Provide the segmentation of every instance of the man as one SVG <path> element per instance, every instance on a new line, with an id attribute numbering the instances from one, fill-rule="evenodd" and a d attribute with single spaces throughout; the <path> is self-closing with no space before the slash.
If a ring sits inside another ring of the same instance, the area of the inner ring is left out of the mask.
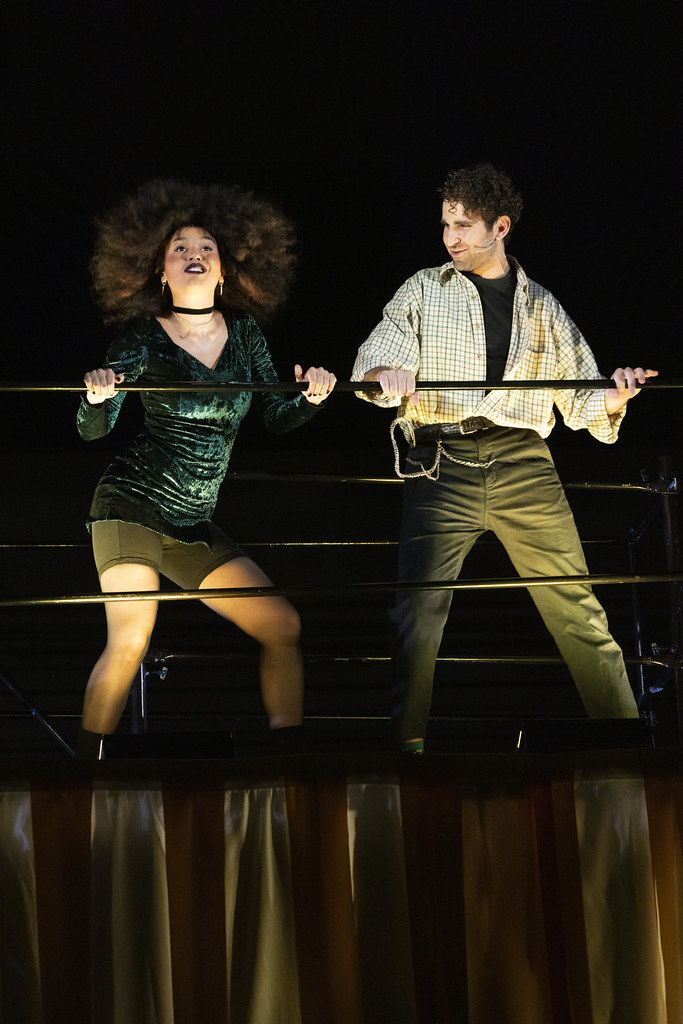
<path id="1" fill-rule="evenodd" d="M 443 236 L 450 262 L 440 267 L 422 270 L 406 281 L 386 307 L 383 319 L 359 350 L 351 379 L 378 382 L 378 391 L 358 395 L 382 407 L 400 406 L 399 424 L 413 447 L 408 458 L 399 552 L 399 581 L 456 579 L 466 555 L 483 531 L 492 530 L 499 538 L 521 577 L 586 574 L 587 569 L 576 527 L 545 441 L 554 424 L 553 404 L 571 429 L 586 428 L 599 441 L 614 443 L 626 406 L 654 370 L 618 368 L 612 376 L 616 387 L 603 390 L 416 390 L 415 380 L 575 380 L 602 377 L 586 341 L 553 296 L 530 279 L 506 250 L 506 241 L 521 212 L 522 201 L 507 175 L 486 163 L 449 173 L 441 191 Z M 639 716 L 620 649 L 609 632 L 605 614 L 588 585 L 530 587 L 530 593 L 569 668 L 588 715 L 596 718 Z M 434 667 L 452 597 L 450 590 L 398 592 L 390 616 L 395 636 L 393 729 L 400 750 L 422 752 L 432 692 Z"/>

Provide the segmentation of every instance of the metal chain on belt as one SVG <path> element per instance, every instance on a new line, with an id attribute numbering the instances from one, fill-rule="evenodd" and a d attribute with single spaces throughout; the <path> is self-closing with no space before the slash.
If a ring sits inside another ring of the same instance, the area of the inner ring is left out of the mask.
<path id="1" fill-rule="evenodd" d="M 444 447 L 440 438 L 436 442 L 436 450 L 434 462 L 430 468 L 426 468 L 422 463 L 407 456 L 405 462 L 421 467 L 419 471 L 408 473 L 402 472 L 400 468 L 400 455 L 395 435 L 396 427 L 406 428 L 409 433 L 409 445 L 414 448 L 416 444 L 415 432 L 411 422 L 403 417 L 397 417 L 392 422 L 389 429 L 391 442 L 394 452 L 394 468 L 397 476 L 402 479 L 425 477 L 431 480 L 439 479 L 441 457 L 445 457 L 448 461 L 471 468 L 485 469 L 490 467 L 496 460 L 495 458 L 485 462 L 465 460 L 449 454 Z"/>

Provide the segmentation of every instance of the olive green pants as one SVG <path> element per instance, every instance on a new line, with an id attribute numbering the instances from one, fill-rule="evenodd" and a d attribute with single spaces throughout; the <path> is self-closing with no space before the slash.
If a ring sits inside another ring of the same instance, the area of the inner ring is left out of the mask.
<path id="1" fill-rule="evenodd" d="M 441 458 L 439 479 L 406 479 L 399 551 L 399 581 L 456 580 L 465 557 L 481 534 L 490 529 L 501 541 L 520 577 L 584 575 L 587 569 L 577 529 L 547 446 L 535 431 L 496 427 L 463 437 L 441 441 L 447 455 L 482 464 L 495 459 L 488 468 L 471 468 Z M 589 717 L 618 718 L 638 717 L 637 706 L 625 669 L 622 651 L 610 634 L 605 613 L 588 584 L 530 587 L 530 594 L 569 669 Z M 398 591 L 390 616 L 394 634 L 393 676 L 394 688 L 393 724 L 397 741 L 425 736 L 432 694 L 434 669 L 453 591 Z M 430 468 L 435 458 L 435 441 L 412 448 L 410 458 Z"/>

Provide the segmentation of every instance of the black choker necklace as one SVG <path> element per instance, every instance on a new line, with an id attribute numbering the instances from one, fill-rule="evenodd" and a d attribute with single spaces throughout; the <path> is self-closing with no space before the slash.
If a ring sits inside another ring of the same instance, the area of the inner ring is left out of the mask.
<path id="1" fill-rule="evenodd" d="M 203 308 L 199 309 L 181 307 L 173 305 L 172 308 L 172 312 L 184 314 L 201 315 L 206 315 L 214 311 L 214 307 Z"/>

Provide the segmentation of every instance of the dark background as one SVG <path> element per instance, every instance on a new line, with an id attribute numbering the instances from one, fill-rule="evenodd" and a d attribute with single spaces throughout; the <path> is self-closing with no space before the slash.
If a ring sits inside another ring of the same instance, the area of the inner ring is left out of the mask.
<path id="1" fill-rule="evenodd" d="M 266 332 L 281 376 L 290 377 L 294 363 L 323 364 L 348 380 L 357 348 L 380 317 L 384 303 L 410 274 L 445 261 L 437 190 L 449 169 L 487 159 L 507 169 L 525 197 L 525 210 L 509 246 L 527 272 L 556 295 L 591 342 L 600 367 L 607 374 L 620 364 L 660 369 L 664 379 L 679 378 L 680 166 L 678 3 L 596 4 L 595 1 L 350 0 L 344 4 L 273 0 L 132 3 L 130 0 L 19 2 L 3 5 L 2 379 L 72 382 L 101 362 L 109 339 L 89 294 L 88 264 L 93 246 L 93 218 L 149 176 L 235 181 L 275 200 L 296 222 L 303 255 L 288 306 Z M 111 438 L 86 445 L 74 431 L 75 394 L 2 394 L 0 404 L 4 593 L 16 595 L 89 593 L 98 589 L 83 523 L 96 480 L 114 451 L 140 426 L 139 403 L 130 398 Z M 216 521 L 241 541 L 396 541 L 400 488 L 382 486 L 225 483 Z M 230 470 L 392 475 L 389 416 L 344 393 L 335 395 L 313 423 L 282 438 L 267 434 L 256 416 L 247 417 L 238 439 Z M 90 665 L 101 649 L 101 605 L 5 611 L 0 668 L 36 694 L 53 714 L 66 714 L 73 733 Z M 609 447 L 558 424 L 550 440 L 563 480 L 639 482 L 641 468 L 656 475 L 660 456 L 679 458 L 678 390 L 653 390 L 638 397 L 626 417 L 618 444 Z M 460 670 L 438 684 L 436 710 L 461 713 L 581 713 L 565 670 L 548 668 L 505 676 L 502 669 L 479 669 L 475 680 Z M 444 649 L 471 652 L 554 653 L 525 592 L 456 597 L 452 636 Z M 394 579 L 394 547 L 247 549 L 281 583 L 308 585 Z M 386 654 L 385 597 L 300 601 L 306 651 Z M 593 572 L 628 571 L 623 548 L 631 527 L 652 509 L 649 493 L 569 492 Z M 331 668 L 307 671 L 309 710 L 336 714 L 366 704 L 374 714 L 387 714 L 388 682 L 382 667 L 331 676 Z M 171 673 L 153 703 L 168 710 L 239 708 L 236 678 L 244 682 L 245 706 L 260 714 L 255 672 L 231 677 L 232 687 L 224 699 L 224 672 L 194 671 L 186 692 L 181 673 Z M 154 642 L 225 651 L 224 625 L 191 602 L 162 606 Z M 617 639 L 632 650 L 628 587 L 603 587 L 600 593 Z M 496 542 L 483 541 L 468 560 L 466 575 L 486 578 L 513 574 Z M 666 595 L 652 587 L 640 590 L 647 615 L 645 641 L 667 643 Z M 656 519 L 645 568 L 664 569 L 660 519 Z M 37 731 L 27 718 L 22 727 L 36 744 Z M 48 553 L 34 545 L 71 545 Z"/>
<path id="2" fill-rule="evenodd" d="M 158 4 L 113 0 L 95 5 L 67 0 L 20 2 L 5 7 L 3 227 L 5 310 L 2 378 L 6 380 L 80 380 L 84 370 L 100 362 L 108 341 L 90 298 L 87 271 L 94 217 L 141 181 L 156 174 L 238 182 L 274 199 L 297 223 L 303 256 L 289 307 L 268 330 L 279 372 L 288 377 L 294 362 L 325 364 L 347 380 L 358 345 L 381 316 L 382 306 L 402 281 L 420 267 L 444 262 L 437 188 L 450 168 L 486 158 L 508 169 L 525 197 L 525 211 L 509 248 L 529 273 L 556 294 L 592 344 L 603 373 L 628 363 L 658 367 L 666 378 L 677 376 L 680 177 L 677 149 L 680 85 L 673 2 L 628 7 L 570 0 L 545 3 L 445 0 L 335 3 L 209 0 Z M 3 397 L 5 438 L 37 450 L 79 446 L 73 427 L 71 397 Z M 315 428 L 291 436 L 288 445 L 324 460 L 326 450 L 384 439 L 382 414 L 339 394 Z M 641 400 L 624 425 L 622 446 L 652 440 L 669 445 L 675 394 L 662 392 Z M 271 441 L 250 423 L 238 448 L 268 446 Z"/>

